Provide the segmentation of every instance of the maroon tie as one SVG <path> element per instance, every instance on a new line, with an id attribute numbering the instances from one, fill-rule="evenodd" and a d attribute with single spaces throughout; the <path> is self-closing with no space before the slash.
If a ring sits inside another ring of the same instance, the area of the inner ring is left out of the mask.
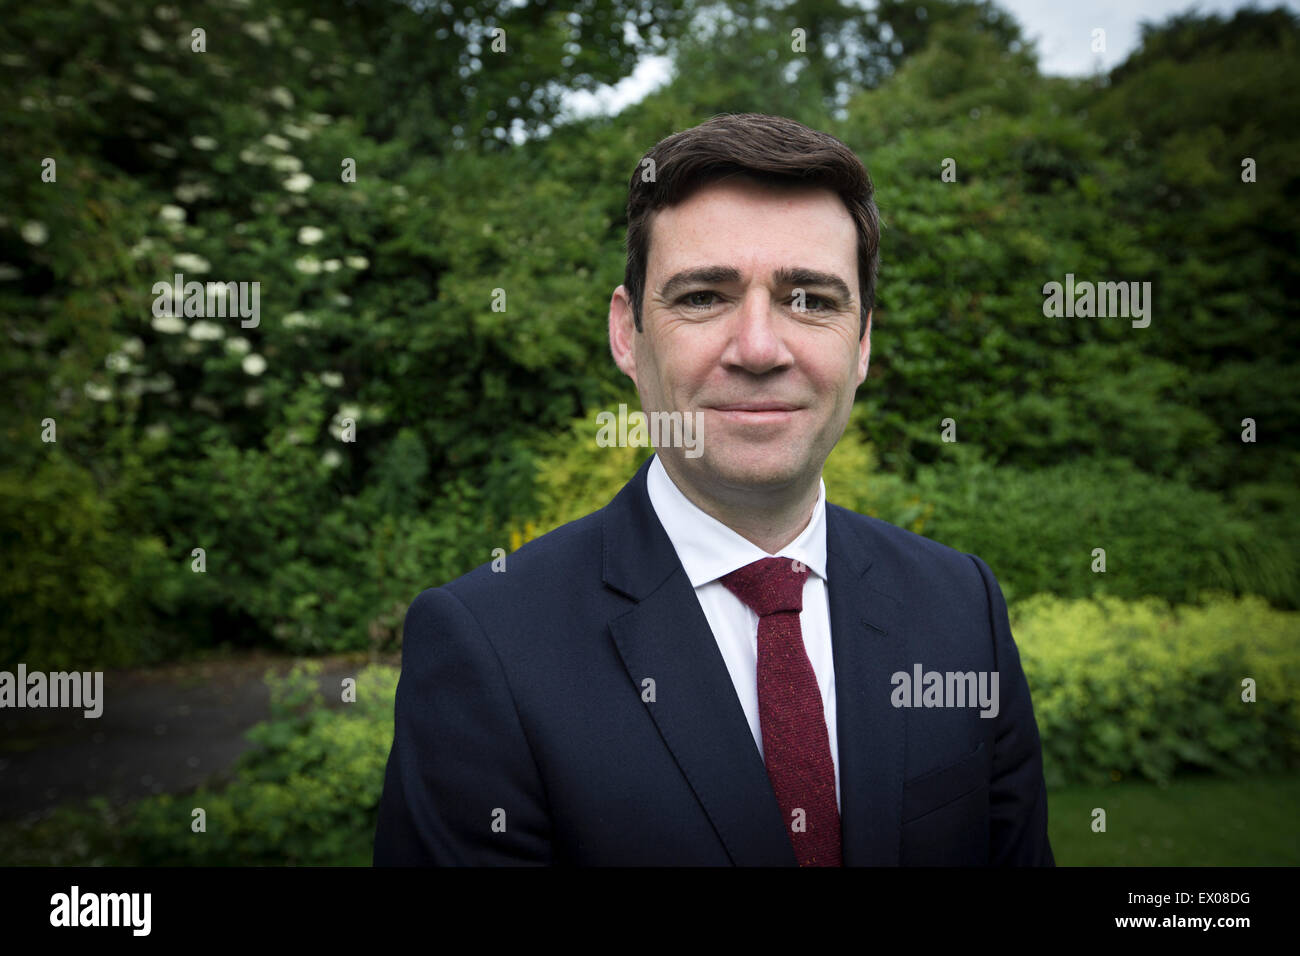
<path id="1" fill-rule="evenodd" d="M 757 639 L 757 681 L 761 736 L 767 773 L 783 816 L 800 866 L 842 866 L 840 820 L 836 799 L 834 768 L 818 683 L 803 643 L 799 616 L 807 567 L 789 558 L 767 557 L 754 562 L 721 578 L 723 584 L 759 616 Z"/>

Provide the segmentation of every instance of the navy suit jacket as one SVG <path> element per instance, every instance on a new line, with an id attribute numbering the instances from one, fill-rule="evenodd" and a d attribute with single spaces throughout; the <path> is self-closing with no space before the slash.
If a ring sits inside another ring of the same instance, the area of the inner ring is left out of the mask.
<path id="1" fill-rule="evenodd" d="M 675 551 L 652 507 L 646 489 L 647 462 L 608 506 L 531 542 L 507 557 L 502 573 L 485 566 L 417 596 L 406 615 L 394 734 L 379 810 L 374 855 L 375 865 L 797 865 L 784 819 L 720 651 Z M 827 576 L 837 709 L 843 861 L 845 865 L 1052 865 L 1039 737 L 1000 587 L 983 561 L 875 519 L 827 504 Z M 979 707 L 897 707 L 893 673 L 912 674 L 917 663 L 926 671 L 999 672 L 998 716 L 981 718 Z"/>

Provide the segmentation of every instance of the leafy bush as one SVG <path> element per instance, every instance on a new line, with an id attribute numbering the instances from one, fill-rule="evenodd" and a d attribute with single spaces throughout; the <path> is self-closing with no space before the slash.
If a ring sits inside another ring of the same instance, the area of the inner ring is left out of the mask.
<path id="1" fill-rule="evenodd" d="M 1078 601 L 1041 594 L 1011 607 L 1012 626 L 1031 691 L 1043 747 L 1045 776 L 1049 786 L 1117 780 L 1127 776 L 1166 783 L 1179 770 L 1199 770 L 1228 775 L 1295 769 L 1300 759 L 1300 614 L 1273 610 L 1262 599 L 1208 596 L 1203 606 L 1175 607 L 1151 598 L 1128 602 L 1110 596 Z M 1243 679 L 1255 681 L 1257 701 L 1243 702 Z"/>
<path id="2" fill-rule="evenodd" d="M 393 709 L 398 671 L 394 667 L 372 666 L 361 670 L 356 677 L 356 702 L 327 710 L 316 689 L 319 661 L 298 666 L 282 680 L 268 674 L 272 695 L 272 718 L 249 731 L 249 739 L 257 746 L 236 765 L 232 784 L 220 791 L 203 790 L 184 796 L 163 795 L 140 803 L 124 827 L 125 839 L 138 862 L 145 865 L 368 865 L 371 859 L 377 810 L 393 728 Z M 191 810 L 197 806 L 206 810 L 207 831 L 198 834 L 190 830 Z"/>
<path id="3" fill-rule="evenodd" d="M 913 487 L 935 509 L 924 533 L 949 546 L 981 556 L 996 573 L 1008 599 L 1047 591 L 1071 598 L 1104 593 L 1127 598 L 1150 594 L 1175 603 L 1193 602 L 1206 589 L 1261 595 L 1286 608 L 1300 607 L 1300 540 L 1286 532 L 1287 524 L 1252 517 L 1217 494 L 1147 474 L 1120 460 L 1083 460 L 1036 470 L 992 466 L 975 452 L 956 446 L 948 463 L 919 469 Z M 1105 549 L 1105 573 L 1093 572 L 1095 548 Z M 1294 491 L 1289 515 L 1298 513 Z"/>

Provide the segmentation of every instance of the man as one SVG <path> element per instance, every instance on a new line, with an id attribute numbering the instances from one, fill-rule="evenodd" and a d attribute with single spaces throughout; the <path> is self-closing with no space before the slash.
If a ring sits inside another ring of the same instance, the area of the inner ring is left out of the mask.
<path id="1" fill-rule="evenodd" d="M 999 585 L 981 560 L 825 502 L 822 465 L 846 426 L 856 391 L 867 375 L 879 229 L 871 181 L 857 157 L 839 141 L 787 119 L 750 114 L 722 116 L 661 141 L 639 163 L 630 183 L 626 276 L 609 303 L 609 334 L 614 361 L 636 384 L 645 413 L 676 411 L 699 426 L 697 454 L 666 440 L 609 505 L 510 554 L 504 574 L 485 566 L 416 598 L 407 615 L 395 724 L 375 843 L 375 864 L 790 865 L 919 865 L 1052 864 L 1039 737 Z"/>

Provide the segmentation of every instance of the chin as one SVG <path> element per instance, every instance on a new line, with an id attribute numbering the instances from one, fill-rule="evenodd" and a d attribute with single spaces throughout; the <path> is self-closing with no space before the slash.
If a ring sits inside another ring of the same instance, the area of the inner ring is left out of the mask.
<path id="1" fill-rule="evenodd" d="M 711 460 L 707 454 L 700 460 L 708 463 L 704 466 L 716 481 L 734 487 L 782 487 L 796 480 L 802 472 L 799 462 L 786 457 L 725 453 Z"/>

